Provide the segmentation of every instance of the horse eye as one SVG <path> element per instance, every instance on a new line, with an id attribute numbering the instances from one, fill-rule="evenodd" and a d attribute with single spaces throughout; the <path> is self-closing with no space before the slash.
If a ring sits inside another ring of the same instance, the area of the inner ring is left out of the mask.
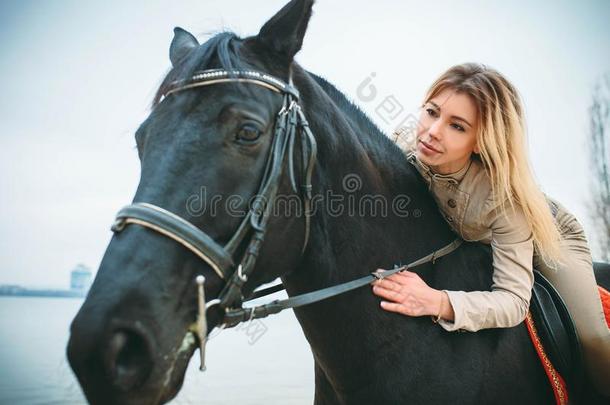
<path id="1" fill-rule="evenodd" d="M 236 135 L 236 140 L 248 142 L 253 142 L 259 139 L 261 135 L 261 131 L 251 124 L 247 124 L 242 126 L 239 130 Z"/>

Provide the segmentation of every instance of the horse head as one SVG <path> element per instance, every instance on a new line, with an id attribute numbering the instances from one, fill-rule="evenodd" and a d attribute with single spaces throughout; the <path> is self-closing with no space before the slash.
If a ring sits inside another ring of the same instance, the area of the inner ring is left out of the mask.
<path id="1" fill-rule="evenodd" d="M 174 397 L 182 384 L 187 365 L 199 342 L 193 324 L 198 315 L 197 276 L 204 276 L 205 281 L 201 294 L 209 302 L 218 298 L 226 291 L 224 306 L 236 304 L 260 285 L 273 280 L 295 266 L 307 242 L 308 225 L 306 216 L 270 210 L 271 203 L 279 194 L 302 201 L 308 195 L 307 178 L 311 176 L 315 142 L 303 129 L 305 118 L 298 104 L 298 91 L 290 84 L 292 59 L 301 47 L 313 1 L 293 0 L 267 22 L 256 36 L 241 39 L 231 33 L 220 33 L 201 45 L 192 34 L 180 28 L 175 29 L 169 52 L 172 68 L 158 90 L 149 116 L 140 126 L 135 135 L 141 166 L 141 178 L 132 204 L 120 213 L 113 228 L 115 233 L 108 246 L 87 299 L 73 321 L 67 350 L 69 361 L 90 403 L 161 404 Z M 218 325 L 223 317 L 221 305 L 204 312 L 207 332 Z"/>

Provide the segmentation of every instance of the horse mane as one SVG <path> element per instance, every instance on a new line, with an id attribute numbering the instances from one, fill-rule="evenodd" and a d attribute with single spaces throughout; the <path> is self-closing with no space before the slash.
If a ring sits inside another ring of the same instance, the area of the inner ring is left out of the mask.
<path id="1" fill-rule="evenodd" d="M 397 183 L 401 183 L 400 179 L 404 180 L 405 176 L 416 176 L 415 171 L 407 161 L 405 154 L 396 143 L 382 132 L 382 131 L 364 111 L 331 83 L 324 78 L 308 71 L 300 67 L 326 94 L 341 113 L 342 117 L 347 121 L 359 143 L 364 146 L 368 156 L 379 170 L 382 172 L 386 180 L 392 179 Z"/>
<path id="2" fill-rule="evenodd" d="M 348 99 L 347 96 L 326 79 L 314 73 L 308 71 L 309 75 L 317 82 L 342 111 L 346 112 L 359 126 L 368 130 L 367 133 L 383 138 L 387 138 L 380 129 L 367 115 L 359 106 Z"/>
<path id="3" fill-rule="evenodd" d="M 355 132 L 360 135 L 361 141 L 368 141 L 373 140 L 375 144 L 385 149 L 392 150 L 394 155 L 397 152 L 402 155 L 400 148 L 387 136 L 383 132 L 363 110 L 356 104 L 347 98 L 347 96 L 327 80 L 316 74 L 308 72 L 312 77 L 335 103 L 339 109 L 347 115 L 359 130 Z"/>

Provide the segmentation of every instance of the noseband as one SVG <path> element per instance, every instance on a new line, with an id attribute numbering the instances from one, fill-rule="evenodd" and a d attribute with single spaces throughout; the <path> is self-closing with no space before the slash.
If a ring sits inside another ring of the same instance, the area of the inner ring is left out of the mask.
<path id="1" fill-rule="evenodd" d="M 462 241 L 457 239 L 448 245 L 408 265 L 365 276 L 349 282 L 263 305 L 242 309 L 243 300 L 242 289 L 252 272 L 265 236 L 267 226 L 280 183 L 283 165 L 286 160 L 293 192 L 300 193 L 304 206 L 305 234 L 301 254 L 305 251 L 309 239 L 312 193 L 311 180 L 317 152 L 317 144 L 299 104 L 299 92 L 293 85 L 261 72 L 215 69 L 198 72 L 189 79 L 172 83 L 164 97 L 184 90 L 221 83 L 252 83 L 283 95 L 282 107 L 276 115 L 272 143 L 258 192 L 250 209 L 227 244 L 223 247 L 202 230 L 175 214 L 155 205 L 147 203 L 134 203 L 120 210 L 111 229 L 118 234 L 129 224 L 135 224 L 151 229 L 180 243 L 207 263 L 225 283 L 219 297 L 206 303 L 204 293 L 204 276 L 197 276 L 199 316 L 196 323 L 188 331 L 197 335 L 200 344 L 201 370 L 205 369 L 204 358 L 207 329 L 206 313 L 210 307 L 217 305 L 225 311 L 221 327 L 231 327 L 245 321 L 264 317 L 288 309 L 310 304 L 366 285 L 395 273 L 436 259 L 455 250 Z M 297 189 L 294 171 L 294 142 L 298 136 L 301 141 L 301 188 Z M 283 289 L 281 284 L 252 293 L 251 300 Z M 249 234 L 250 239 L 239 261 L 234 260 L 239 247 Z"/>

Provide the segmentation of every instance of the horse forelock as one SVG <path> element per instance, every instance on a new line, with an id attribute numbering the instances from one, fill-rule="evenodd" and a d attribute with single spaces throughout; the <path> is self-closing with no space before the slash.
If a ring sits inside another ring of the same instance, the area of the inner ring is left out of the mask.
<path id="1" fill-rule="evenodd" d="M 163 96 L 170 88 L 172 83 L 178 80 L 185 80 L 193 76 L 196 71 L 211 68 L 218 68 L 228 70 L 242 70 L 250 68 L 240 56 L 238 49 L 242 39 L 234 33 L 229 31 L 225 31 L 216 34 L 196 48 L 176 66 L 172 67 L 165 77 L 157 90 L 152 103 L 153 108 L 160 102 Z"/>

